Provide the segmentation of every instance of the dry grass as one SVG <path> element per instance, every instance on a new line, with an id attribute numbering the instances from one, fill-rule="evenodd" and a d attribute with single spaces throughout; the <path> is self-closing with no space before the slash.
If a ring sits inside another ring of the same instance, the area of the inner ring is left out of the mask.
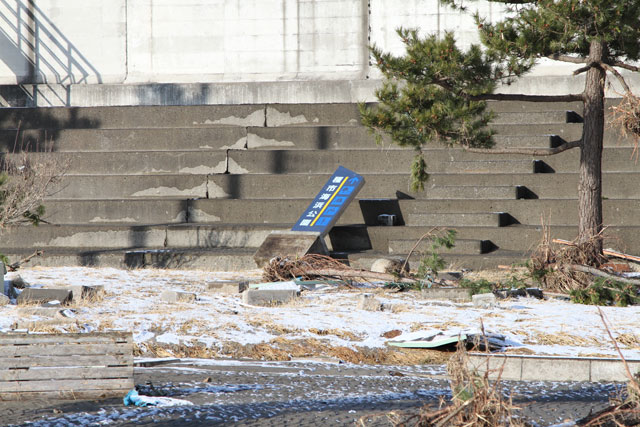
<path id="1" fill-rule="evenodd" d="M 636 349 L 640 348 L 640 338 L 636 334 L 628 333 L 623 333 L 615 337 L 615 340 L 620 344 L 628 348 Z"/>
<path id="2" fill-rule="evenodd" d="M 362 341 L 364 338 L 353 333 L 352 332 L 339 329 L 323 329 L 311 328 L 307 331 L 316 335 L 325 336 L 329 336 L 327 335 L 335 336 L 342 339 L 350 341 Z"/>
<path id="3" fill-rule="evenodd" d="M 312 338 L 291 340 L 279 336 L 267 343 L 253 344 L 242 344 L 235 342 L 225 343 L 219 353 L 221 355 L 238 359 L 266 360 L 271 361 L 286 361 L 296 358 L 319 356 L 336 358 L 351 363 L 377 364 L 388 365 L 411 365 L 429 363 L 444 363 L 450 357 L 450 353 L 415 349 L 367 348 L 360 347 L 350 348 L 342 346 L 333 346 L 322 340 Z"/>
<path id="4" fill-rule="evenodd" d="M 528 338 L 524 340 L 524 344 L 552 345 L 565 346 L 587 347 L 589 346 L 601 346 L 601 341 L 593 337 L 582 337 L 566 333 L 548 333 L 536 331 L 533 331 Z"/>
<path id="5" fill-rule="evenodd" d="M 364 417 L 359 420 L 359 425 L 365 425 L 370 418 L 378 418 L 385 417 L 393 424 L 399 426 L 412 425 L 426 427 L 442 427 L 447 426 L 472 427 L 491 427 L 508 425 L 514 427 L 525 426 L 524 422 L 514 416 L 515 410 L 520 409 L 512 405 L 511 399 L 506 399 L 502 394 L 500 380 L 489 382 L 490 372 L 488 368 L 483 375 L 472 369 L 464 345 L 460 347 L 449 360 L 447 366 L 453 397 L 448 405 L 442 399 L 438 408 L 426 405 L 417 413 L 409 413 L 392 411 L 372 417 Z"/>
<path id="6" fill-rule="evenodd" d="M 3 202 L 0 206 L 0 229 L 12 225 L 30 222 L 24 214 L 28 212 L 34 213 L 38 212 L 38 207 L 42 205 L 44 198 L 51 194 L 53 186 L 57 183 L 67 170 L 69 165 L 55 155 L 33 155 L 26 151 L 16 152 L 23 147 L 17 147 L 17 139 L 14 148 L 15 152 L 8 155 L 3 158 L 0 165 L 0 177 L 8 177 L 6 182 L 3 186 Z M 44 153 L 51 153 L 51 144 L 45 144 Z"/>

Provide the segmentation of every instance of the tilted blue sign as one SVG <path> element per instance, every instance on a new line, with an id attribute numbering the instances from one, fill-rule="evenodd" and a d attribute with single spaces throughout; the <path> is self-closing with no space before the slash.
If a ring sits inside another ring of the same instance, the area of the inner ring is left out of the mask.
<path id="1" fill-rule="evenodd" d="M 339 166 L 309 206 L 300 217 L 292 229 L 292 231 L 305 231 L 318 232 L 323 235 L 327 233 L 336 222 L 348 205 L 355 197 L 364 184 L 364 180 L 362 176 L 346 168 Z"/>

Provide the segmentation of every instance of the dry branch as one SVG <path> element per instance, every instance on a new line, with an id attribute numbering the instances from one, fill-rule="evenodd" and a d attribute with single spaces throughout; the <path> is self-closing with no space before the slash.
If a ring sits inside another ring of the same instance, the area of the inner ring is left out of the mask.
<path id="1" fill-rule="evenodd" d="M 601 277 L 619 282 L 630 284 L 636 286 L 640 286 L 640 280 L 635 280 L 611 274 L 595 268 L 583 265 L 570 264 L 562 267 L 570 270 L 582 272 L 591 274 L 598 277 Z"/>
<path id="2" fill-rule="evenodd" d="M 640 262 L 640 257 L 626 254 L 608 249 L 604 249 L 603 252 L 604 255 L 615 257 L 632 261 Z M 560 239 L 553 239 L 553 243 L 569 246 L 576 246 L 576 244 L 572 242 L 566 240 Z"/>

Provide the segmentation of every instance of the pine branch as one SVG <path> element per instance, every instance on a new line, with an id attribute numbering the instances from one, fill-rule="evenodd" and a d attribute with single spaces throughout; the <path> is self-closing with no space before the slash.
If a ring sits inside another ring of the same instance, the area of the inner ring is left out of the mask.
<path id="1" fill-rule="evenodd" d="M 623 87 L 625 91 L 627 94 L 632 96 L 632 94 L 631 90 L 623 76 L 613 67 L 607 64 L 602 63 L 602 65 L 605 70 L 608 71 L 616 77 Z"/>
<path id="2" fill-rule="evenodd" d="M 607 64 L 616 67 L 622 68 L 628 70 L 633 71 L 635 72 L 640 71 L 640 67 L 634 66 L 621 62 L 615 62 Z"/>
<path id="3" fill-rule="evenodd" d="M 534 149 L 520 149 L 516 148 L 498 149 L 482 149 L 469 147 L 464 149 L 469 152 L 487 154 L 518 154 L 536 156 L 549 156 L 561 153 L 568 150 L 582 146 L 582 140 L 577 140 L 575 141 L 567 142 L 557 147 L 552 148 Z"/>

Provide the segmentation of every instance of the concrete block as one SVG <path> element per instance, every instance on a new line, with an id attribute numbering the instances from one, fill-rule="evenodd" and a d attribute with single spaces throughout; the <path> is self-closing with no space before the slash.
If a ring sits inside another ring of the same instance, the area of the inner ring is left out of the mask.
<path id="1" fill-rule="evenodd" d="M 496 296 L 492 293 L 486 293 L 484 294 L 477 294 L 472 296 L 472 300 L 474 307 L 481 308 L 491 308 L 495 307 L 496 303 Z"/>
<path id="2" fill-rule="evenodd" d="M 469 367 L 476 370 L 479 374 L 483 374 L 489 370 L 489 378 L 494 379 L 499 377 L 504 380 L 513 380 L 517 381 L 521 380 L 522 374 L 522 367 L 523 359 L 520 357 L 515 357 L 478 354 L 479 355 L 469 354 Z"/>
<path id="3" fill-rule="evenodd" d="M 246 304 L 260 306 L 271 306 L 286 303 L 296 299 L 299 295 L 299 291 L 292 289 L 247 289 L 242 293 L 243 301 Z"/>
<path id="4" fill-rule="evenodd" d="M 213 292 L 227 294 L 236 294 L 241 293 L 250 286 L 248 281 L 223 281 L 219 282 L 211 282 L 206 284 L 206 290 Z"/>
<path id="5" fill-rule="evenodd" d="M 17 304 L 41 304 L 56 300 L 59 301 L 63 305 L 71 301 L 73 297 L 71 290 L 67 289 L 45 288 L 25 288 L 17 298 Z"/>
<path id="6" fill-rule="evenodd" d="M 612 360 L 600 359 L 598 360 L 591 360 L 591 371 L 590 373 L 591 381 L 595 382 L 602 381 L 615 381 L 626 382 L 628 379 L 624 365 L 620 360 Z M 640 361 L 626 361 L 632 374 L 639 373 L 640 371 Z"/>
<path id="7" fill-rule="evenodd" d="M 425 299 L 440 300 L 445 300 L 455 302 L 471 302 L 472 300 L 468 289 L 464 288 L 426 288 L 421 291 L 421 297 Z"/>
<path id="8" fill-rule="evenodd" d="M 358 297 L 357 309 L 361 310 L 372 311 L 382 311 L 383 307 L 382 303 L 371 294 L 363 294 Z"/>
<path id="9" fill-rule="evenodd" d="M 174 291 L 165 290 L 161 295 L 161 299 L 166 302 L 172 303 L 181 302 L 195 302 L 197 299 L 197 295 L 194 293 Z"/>
<path id="10" fill-rule="evenodd" d="M 551 360 L 548 358 L 523 358 L 522 373 L 522 380 L 537 381 L 590 381 L 590 360 L 586 359 L 558 358 Z"/>

